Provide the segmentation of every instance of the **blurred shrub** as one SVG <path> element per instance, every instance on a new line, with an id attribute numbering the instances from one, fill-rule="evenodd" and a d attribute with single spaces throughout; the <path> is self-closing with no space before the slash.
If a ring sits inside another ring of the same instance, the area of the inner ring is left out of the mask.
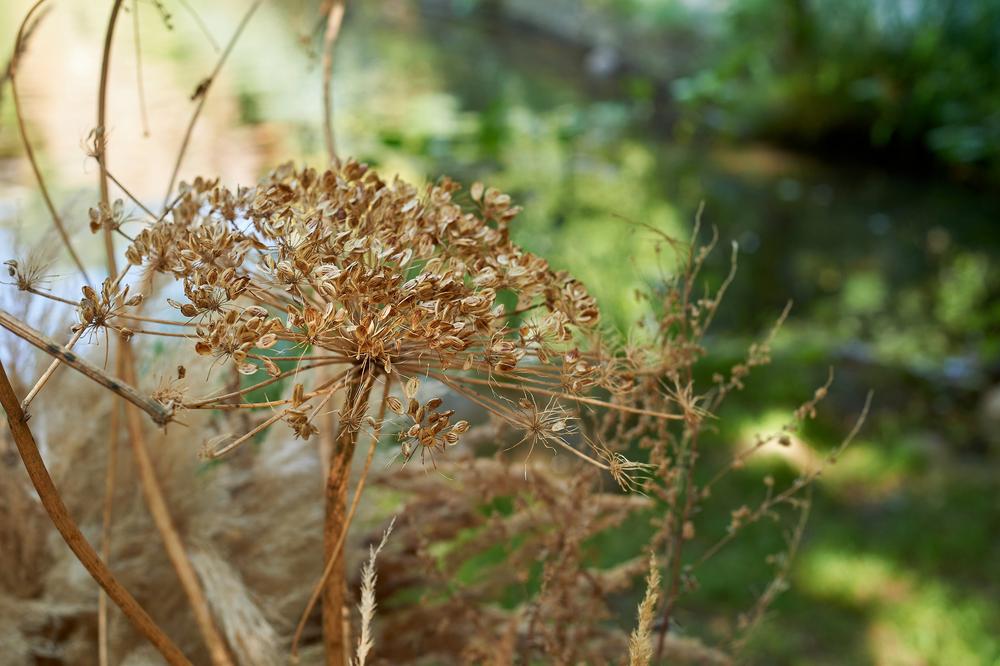
<path id="1" fill-rule="evenodd" d="M 718 16 L 722 28 L 707 38 L 713 42 L 703 67 L 695 74 L 674 81 L 673 94 L 698 121 L 736 135 L 760 133 L 808 143 L 848 139 L 847 147 L 891 148 L 904 154 L 927 153 L 948 164 L 985 170 L 994 178 L 1000 175 L 1000 4 L 992 0 L 966 1 L 918 0 L 843 0 L 835 3 L 818 0 L 735 0 Z"/>

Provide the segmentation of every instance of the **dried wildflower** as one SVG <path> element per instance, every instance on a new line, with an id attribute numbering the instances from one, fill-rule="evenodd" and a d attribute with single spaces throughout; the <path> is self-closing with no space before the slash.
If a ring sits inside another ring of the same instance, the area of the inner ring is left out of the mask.
<path id="1" fill-rule="evenodd" d="M 103 229 L 114 231 L 117 230 L 124 224 L 135 219 L 125 212 L 123 200 L 117 199 L 110 206 L 106 204 L 102 203 L 95 207 L 90 208 L 88 212 L 89 218 L 89 227 L 92 233 L 97 233 Z"/>
<path id="2" fill-rule="evenodd" d="M 281 372 L 274 360 L 261 352 L 280 341 L 322 364 L 344 363 L 352 367 L 349 382 L 368 385 L 380 376 L 403 384 L 424 375 L 466 395 L 527 433 L 525 441 L 567 447 L 571 406 L 596 388 L 622 394 L 630 389 L 632 370 L 599 342 L 597 306 L 582 284 L 511 242 L 508 227 L 518 211 L 508 196 L 477 184 L 470 193 L 479 210 L 468 213 L 452 200 L 460 186 L 446 178 L 422 192 L 398 179 L 388 183 L 363 164 L 348 161 L 323 172 L 283 165 L 256 187 L 230 191 L 214 180 L 200 179 L 185 185 L 170 215 L 143 230 L 128 249 L 129 262 L 175 277 L 182 283 L 185 299 L 170 302 L 185 318 L 197 320 L 195 349 L 199 354 L 234 363 L 241 373 L 253 374 L 263 367 L 274 377 Z M 404 404 L 395 398 L 388 405 L 408 422 L 399 433 L 403 456 L 434 454 L 458 443 L 469 424 L 452 422 L 453 413 L 438 397 L 419 404 L 411 395 Z M 510 409 L 507 402 L 480 389 L 518 387 L 526 396 L 545 396 L 545 410 Z M 284 417 L 301 437 L 315 432 L 307 412 Z M 518 294 L 517 310 L 508 310 L 496 300 L 500 289 Z M 536 309 L 526 323 L 512 326 L 513 313 Z M 344 412 L 351 422 L 362 419 L 364 404 Z M 327 395 L 335 386 L 316 387 L 305 400 Z M 578 452 L 581 457 L 609 470 L 607 463 Z M 357 397 L 367 403 L 367 390 Z"/>
<path id="3" fill-rule="evenodd" d="M 100 293 L 86 285 L 82 287 L 82 296 L 77 307 L 78 323 L 71 328 L 75 332 L 88 331 L 92 334 L 100 330 L 108 329 L 118 333 L 122 339 L 126 341 L 131 338 L 134 332 L 129 328 L 118 323 L 118 318 L 126 313 L 126 309 L 140 305 L 144 299 L 142 294 L 129 295 L 129 285 L 122 287 L 109 277 L 103 282 Z"/>

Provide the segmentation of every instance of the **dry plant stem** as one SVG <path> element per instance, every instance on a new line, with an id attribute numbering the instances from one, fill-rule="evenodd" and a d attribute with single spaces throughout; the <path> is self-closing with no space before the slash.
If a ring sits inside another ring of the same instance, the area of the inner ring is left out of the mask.
<path id="1" fill-rule="evenodd" d="M 104 43 L 98 93 L 97 124 L 95 130 L 95 141 L 97 158 L 99 166 L 100 201 L 106 206 L 110 203 L 109 197 L 108 176 L 106 152 L 106 123 L 107 87 L 114 30 L 119 12 L 122 4 L 122 0 L 115 0 L 110 15 Z M 104 230 L 104 238 L 106 257 L 108 263 L 109 275 L 116 275 L 114 248 L 112 230 L 106 226 Z"/>
<path id="2" fill-rule="evenodd" d="M 141 35 L 139 17 L 139 4 L 138 0 L 133 0 L 132 6 L 133 34 L 136 62 L 136 77 L 138 98 L 140 114 L 144 136 L 148 137 L 150 133 L 144 87 L 143 72 L 141 50 Z"/>
<path id="3" fill-rule="evenodd" d="M 102 512 L 101 557 L 106 562 L 110 561 L 111 534 L 113 503 L 116 484 L 118 457 L 118 434 L 120 426 L 122 405 L 116 401 L 112 408 L 108 437 L 108 452 L 106 464 L 105 485 L 105 493 Z M 109 626 L 107 597 L 102 589 L 98 601 L 98 657 L 100 666 L 109 666 Z"/>
<path id="4" fill-rule="evenodd" d="M 684 497 L 683 507 L 679 515 L 675 513 L 672 536 L 668 548 L 668 560 L 670 564 L 668 593 L 666 597 L 657 642 L 655 661 L 660 663 L 665 645 L 665 640 L 677 600 L 680 594 L 682 554 L 684 539 L 683 529 L 694 507 L 696 491 L 692 486 L 692 476 L 697 448 L 697 431 L 689 443 L 680 483 L 683 485 Z"/>
<path id="5" fill-rule="evenodd" d="M 26 52 L 28 43 L 46 15 L 48 10 L 39 13 L 30 24 L 25 20 L 26 27 L 23 32 L 23 37 L 19 45 L 20 47 L 8 60 L 3 69 L 3 72 L 0 76 L 0 105 L 2 105 L 3 97 L 3 88 L 11 76 L 12 65 L 14 60 L 14 56 L 21 56 Z"/>
<path id="6" fill-rule="evenodd" d="M 155 470 L 147 449 L 139 412 L 134 408 L 126 407 L 126 419 L 129 437 L 142 490 L 155 525 L 163 541 L 168 556 L 179 578 L 207 647 L 213 664 L 217 666 L 233 666 L 225 641 L 215 625 L 208 602 L 171 517 L 167 503 L 157 479 Z M 134 376 L 135 372 L 131 353 L 122 353 L 127 374 Z M 122 352 L 129 348 L 122 344 Z"/>
<path id="7" fill-rule="evenodd" d="M 25 415 L 9 381 L 2 363 L 0 363 L 0 402 L 6 412 L 11 433 L 26 469 L 46 511 L 63 538 L 81 563 L 133 623 L 137 630 L 151 642 L 169 664 L 191 666 L 183 654 L 155 623 L 125 588 L 121 585 L 88 542 L 70 516 L 50 476 L 27 424 Z"/>
<path id="8" fill-rule="evenodd" d="M 56 359 L 51 362 L 49 366 L 23 400 L 21 405 L 23 411 L 27 411 L 31 402 L 37 395 L 56 371 L 61 364 L 60 360 Z M 73 335 L 66 345 L 67 350 L 72 349 L 82 336 L 83 330 L 81 329 Z"/>
<path id="9" fill-rule="evenodd" d="M 331 163 L 335 161 L 337 156 L 333 129 L 332 88 L 333 48 L 340 31 L 344 15 L 346 0 L 330 0 L 330 5 L 327 15 L 327 21 L 324 37 L 323 60 L 323 87 L 324 139 L 329 159 Z"/>
<path id="10" fill-rule="evenodd" d="M 282 379 L 310 369 L 327 365 L 329 363 L 317 363 L 286 371 L 269 379 L 233 392 L 200 400 L 196 402 L 183 404 L 185 409 L 194 409 L 203 408 L 216 409 L 232 407 L 232 404 L 218 404 L 234 397 L 242 395 L 278 382 Z M 317 395 L 325 389 L 343 380 L 346 375 L 352 371 L 353 367 L 336 375 L 320 384 L 316 389 L 307 395 L 310 397 Z M 277 404 L 278 401 L 268 401 Z M 240 403 L 244 405 L 253 403 Z"/>
<path id="11" fill-rule="evenodd" d="M 17 85 L 17 73 L 26 27 L 30 21 L 33 14 L 44 4 L 45 0 L 38 0 L 27 13 L 19 28 L 9 69 L 9 74 L 16 118 L 25 153 L 31 166 L 44 201 L 59 235 L 69 254 L 86 282 L 92 284 L 80 258 L 73 247 L 61 217 L 57 211 L 47 188 L 27 133 Z"/>
<path id="12" fill-rule="evenodd" d="M 203 33 L 215 52 L 219 52 L 220 48 L 206 25 L 201 17 L 186 0 L 179 0 L 179 4 L 190 14 L 202 33 Z"/>
<path id="13" fill-rule="evenodd" d="M 334 556 L 340 556 L 347 534 L 360 500 L 380 436 L 388 398 L 391 388 L 391 378 L 386 377 L 382 396 L 363 470 L 355 489 L 346 519 L 333 549 Z M 294 661 L 298 656 L 298 647 L 308 619 L 325 588 L 326 583 L 334 569 L 336 560 L 328 556 L 321 576 L 301 616 L 292 641 L 291 656 Z"/>
<path id="14" fill-rule="evenodd" d="M 110 202 L 108 182 L 110 176 L 106 162 L 107 149 L 105 131 L 107 87 L 113 33 L 122 0 L 114 0 L 105 36 L 99 85 L 97 119 L 95 138 L 96 153 L 99 165 L 99 183 L 101 202 L 107 207 Z M 115 404 L 107 444 L 108 451 L 105 484 L 105 494 L 102 513 L 102 553 L 108 558 L 110 551 L 114 493 L 116 479 L 118 431 L 122 405 Z M 101 666 L 108 664 L 108 618 L 105 598 L 101 594 L 99 601 L 98 631 L 99 635 L 98 655 Z M 105 227 L 103 234 L 108 274 L 117 275 L 112 228 Z M 134 383 L 134 378 L 127 378 L 128 366 L 125 356 L 131 352 L 126 344 L 119 344 L 116 356 L 116 374 Z M 142 98 L 141 56 L 138 39 L 138 8 L 136 2 L 134 19 L 140 98 Z M 143 113 L 143 127 L 148 126 Z"/>
<path id="15" fill-rule="evenodd" d="M 110 376 L 103 370 L 83 359 L 70 350 L 54 341 L 3 310 L 0 310 L 0 325 L 26 341 L 92 380 L 100 384 L 144 411 L 159 425 L 164 425 L 172 419 L 172 413 L 159 403 L 142 395 L 130 385 Z"/>
<path id="16" fill-rule="evenodd" d="M 261 0 L 255 0 L 249 8 L 223 51 L 212 72 L 200 85 L 196 92 L 197 103 L 187 126 L 183 140 L 178 152 L 165 195 L 163 205 L 164 212 L 168 211 L 168 206 L 180 168 L 189 145 L 194 128 L 206 102 L 208 92 L 251 17 L 261 4 Z"/>
<path id="17" fill-rule="evenodd" d="M 322 616 L 324 649 L 327 666 L 346 666 L 346 656 L 349 646 L 345 634 L 343 620 L 343 610 L 345 606 L 345 567 L 342 550 L 338 551 L 338 540 L 348 524 L 346 512 L 346 498 L 351 466 L 359 429 L 352 426 L 352 422 L 362 417 L 366 410 L 372 381 L 370 376 L 364 375 L 353 380 L 348 386 L 343 408 L 341 421 L 328 474 L 325 493 L 324 547 L 324 562 L 332 562 L 330 567 L 332 571 L 323 590 L 323 609 Z"/>
<path id="18" fill-rule="evenodd" d="M 208 648 L 212 663 L 216 666 L 233 666 L 225 642 L 215 623 L 203 591 L 175 527 L 147 450 L 139 414 L 135 409 L 126 408 L 126 421 L 141 488 L 155 525 L 163 541 L 169 558 L 176 571 L 192 609 L 196 622 Z M 107 86 L 114 30 L 123 0 L 115 0 L 106 29 L 99 85 L 96 136 L 96 155 L 100 169 L 99 180 L 101 203 L 109 206 L 109 177 L 107 167 L 106 117 L 107 99 Z M 119 347 L 118 368 L 125 381 L 135 384 L 136 377 L 134 357 L 128 344 L 122 343 Z M 104 228 L 107 267 L 109 275 L 117 275 L 112 229 Z"/>
<path id="19" fill-rule="evenodd" d="M 506 388 L 536 393 L 550 397 L 562 398 L 584 404 L 608 408 L 635 414 L 651 416 L 666 420 L 684 420 L 684 414 L 671 414 L 616 404 L 599 399 L 536 387 L 465 376 L 449 377 L 454 381 L 498 388 Z M 430 371 L 430 375 L 440 379 L 445 376 Z"/>
<path id="20" fill-rule="evenodd" d="M 757 508 L 750 517 L 749 522 L 755 522 L 762 517 L 774 507 L 790 500 L 800 491 L 807 487 L 819 477 L 823 470 L 823 465 L 806 473 L 785 490 L 770 497 Z M 865 423 L 869 414 L 874 393 L 869 390 L 862 410 L 849 433 L 827 458 L 827 465 L 833 462 L 853 441 Z M 728 533 L 705 551 L 696 564 L 700 566 L 713 557 L 726 545 L 734 539 L 737 533 L 733 531 Z"/>
<path id="21" fill-rule="evenodd" d="M 681 454 L 685 454 L 680 462 L 681 473 L 678 478 L 678 486 L 684 497 L 683 505 L 680 511 L 673 509 L 672 533 L 667 545 L 668 587 L 658 634 L 654 661 L 658 663 L 662 660 L 666 636 L 669 632 L 672 615 L 680 590 L 682 567 L 682 552 L 684 541 L 684 526 L 694 508 L 696 491 L 693 487 L 693 472 L 698 453 L 698 436 L 701 422 L 689 421 L 685 424 L 689 431 L 681 437 Z M 687 269 L 682 296 L 682 307 L 686 312 L 691 296 L 697 267 L 696 244 L 701 225 L 701 217 L 704 209 L 702 204 L 698 211 L 686 262 Z M 723 293 L 731 281 L 735 269 L 737 248 L 734 244 L 730 273 L 720 289 Z M 686 339 L 691 335 L 690 323 L 686 318 L 682 323 L 681 335 Z M 687 365 L 685 372 L 687 387 L 693 384 L 692 366 Z M 709 246 L 716 244 L 714 238 Z"/>

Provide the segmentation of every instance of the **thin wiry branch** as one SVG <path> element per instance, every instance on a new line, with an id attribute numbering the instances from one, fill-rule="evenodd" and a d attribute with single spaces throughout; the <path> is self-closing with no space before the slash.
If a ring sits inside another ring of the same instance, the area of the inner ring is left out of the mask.
<path id="1" fill-rule="evenodd" d="M 193 98 L 198 100 L 190 118 L 172 170 L 162 207 L 166 212 L 185 155 L 195 126 L 205 104 L 208 93 L 231 52 L 252 16 L 260 5 L 262 0 L 255 0 L 248 9 L 226 46 L 209 76 L 198 85 Z"/>
<path id="2" fill-rule="evenodd" d="M 55 227 L 63 243 L 86 283 L 92 284 L 85 268 L 70 239 L 61 216 L 56 209 L 41 172 L 34 150 L 28 137 L 23 110 L 21 106 L 17 82 L 17 73 L 29 26 L 36 27 L 38 22 L 32 23 L 32 16 L 39 10 L 46 0 L 38 0 L 29 10 L 19 28 L 15 42 L 14 51 L 7 72 L 10 79 L 17 123 L 25 153 L 31 166 L 44 202 L 49 212 Z"/>
<path id="3" fill-rule="evenodd" d="M 326 27 L 323 40 L 322 81 L 323 98 L 323 120 L 324 138 L 329 161 L 332 163 L 337 157 L 335 138 L 333 126 L 332 89 L 333 54 L 334 46 L 340 31 L 345 10 L 346 0 L 328 0 L 329 6 L 327 12 Z"/>
<path id="4" fill-rule="evenodd" d="M 157 402 L 141 394 L 133 387 L 108 375 L 105 371 L 85 360 L 72 351 L 24 323 L 4 310 L 0 310 L 0 325 L 12 333 L 118 395 L 147 413 L 157 425 L 166 425 L 173 417 L 172 412 Z"/>

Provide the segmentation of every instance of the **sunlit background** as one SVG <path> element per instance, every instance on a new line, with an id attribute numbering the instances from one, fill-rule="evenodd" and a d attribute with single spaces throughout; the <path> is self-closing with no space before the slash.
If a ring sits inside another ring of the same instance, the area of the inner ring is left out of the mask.
<path id="1" fill-rule="evenodd" d="M 729 243 L 739 243 L 739 271 L 710 336 L 704 378 L 739 361 L 749 343 L 766 334 L 789 299 L 795 307 L 775 343 L 774 358 L 724 410 L 712 446 L 720 458 L 772 431 L 835 370 L 836 381 L 816 420 L 780 455 L 763 455 L 709 503 L 721 530 L 728 510 L 759 492 L 765 474 L 790 477 L 841 439 L 874 388 L 874 409 L 860 437 L 818 484 L 812 522 L 789 590 L 749 647 L 761 664 L 1000 664 L 1000 216 L 1000 2 L 991 0 L 388 0 L 350 3 L 333 66 L 334 124 L 339 151 L 420 183 L 446 173 L 462 181 L 482 180 L 510 193 L 525 209 L 513 232 L 519 242 L 579 276 L 599 298 L 609 318 L 623 330 L 641 313 L 633 292 L 654 286 L 661 274 L 645 224 L 686 239 L 702 203 L 704 228 L 718 227 L 720 246 L 708 264 L 708 283 L 717 285 L 729 268 Z M 219 175 L 228 185 L 247 184 L 284 160 L 323 165 L 318 2 L 267 2 L 252 20 L 212 88 L 180 176 Z M 111 74 L 109 163 L 112 172 L 151 207 L 161 207 L 199 82 L 208 75 L 248 4 L 243 0 L 188 1 L 141 1 L 120 24 Z M 96 166 L 83 148 L 96 119 L 96 85 L 108 2 L 57 1 L 31 38 L 19 77 L 27 126 L 58 205 L 97 275 L 103 250 L 86 228 L 87 209 L 95 203 Z M 63 282 L 72 284 L 72 268 L 59 250 L 21 146 L 8 85 L 0 102 L 0 260 L 50 247 Z M 766 582 L 765 558 L 781 535 L 751 533 L 718 557 L 677 619 L 679 630 L 699 636 L 749 604 Z M 0 8 L 0 42 L 8 53 L 28 1 L 8 0 Z M 613 565 L 618 545 L 606 543 L 600 557 Z M 621 600 L 622 614 L 631 617 L 634 599 Z"/>

